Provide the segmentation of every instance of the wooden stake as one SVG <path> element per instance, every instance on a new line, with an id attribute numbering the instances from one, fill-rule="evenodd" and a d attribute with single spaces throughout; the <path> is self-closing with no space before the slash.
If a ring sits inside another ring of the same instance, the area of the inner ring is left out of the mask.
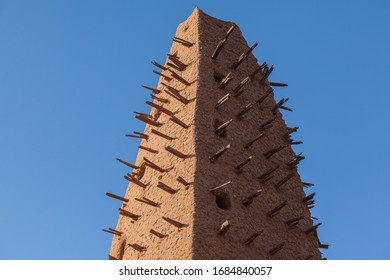
<path id="1" fill-rule="evenodd" d="M 129 163 L 118 158 L 116 158 L 116 160 L 123 164 L 128 166 L 134 169 L 139 169 L 140 167 Z"/>
<path id="2" fill-rule="evenodd" d="M 151 129 L 151 133 L 152 133 L 168 140 L 173 140 L 177 138 L 171 137 L 158 131 L 154 129 Z"/>
<path id="3" fill-rule="evenodd" d="M 224 89 L 230 82 L 233 78 L 232 79 L 232 74 L 230 71 L 221 81 L 219 84 L 219 88 L 222 89 Z"/>
<path id="4" fill-rule="evenodd" d="M 141 115 L 142 116 L 134 116 L 138 119 L 144 122 L 153 126 L 155 126 L 159 127 L 163 125 L 163 124 L 149 118 L 147 118 Z"/>
<path id="5" fill-rule="evenodd" d="M 129 246 L 136 250 L 140 252 L 142 252 L 146 251 L 146 247 L 144 247 L 135 243 L 131 244 L 132 243 L 128 243 Z"/>
<path id="6" fill-rule="evenodd" d="M 121 236 L 122 234 L 123 233 L 112 228 L 108 228 L 108 230 L 104 229 L 102 229 L 102 231 L 116 235 Z"/>
<path id="7" fill-rule="evenodd" d="M 209 161 L 212 163 L 214 163 L 216 159 L 217 159 L 231 147 L 231 145 L 229 144 L 227 145 L 213 154 L 209 157 Z"/>
<path id="8" fill-rule="evenodd" d="M 252 103 L 248 103 L 250 104 L 247 104 L 245 108 L 240 111 L 240 112 L 236 114 L 236 116 L 238 119 L 242 119 L 243 115 L 247 113 L 249 110 L 253 108 L 253 104 Z"/>
<path id="9" fill-rule="evenodd" d="M 244 241 L 245 246 L 246 245 L 250 245 L 257 237 L 263 233 L 263 230 L 260 231 L 253 234 L 248 238 Z"/>
<path id="10" fill-rule="evenodd" d="M 150 94 L 151 98 L 154 100 L 164 103 L 169 103 L 169 100 L 164 98 L 157 97 L 156 95 Z"/>
<path id="11" fill-rule="evenodd" d="M 163 70 L 168 70 L 168 68 L 154 61 L 150 62 L 155 66 Z"/>
<path id="12" fill-rule="evenodd" d="M 118 210 L 120 213 L 120 215 L 126 216 L 131 218 L 135 221 L 139 219 L 140 217 L 140 215 L 137 215 L 125 210 L 121 208 L 118 209 Z"/>
<path id="13" fill-rule="evenodd" d="M 130 182 L 131 182 L 143 188 L 146 188 L 149 184 L 150 183 L 145 184 L 141 182 L 141 181 L 137 179 L 133 176 L 124 176 L 124 178 Z"/>
<path id="14" fill-rule="evenodd" d="M 106 196 L 122 201 L 127 202 L 129 202 L 129 199 L 119 196 L 116 195 L 111 193 L 106 192 Z"/>
<path id="15" fill-rule="evenodd" d="M 303 182 L 302 183 L 303 187 L 307 187 L 306 188 L 314 186 L 314 184 L 313 183 Z"/>
<path id="16" fill-rule="evenodd" d="M 259 189 L 248 197 L 242 200 L 242 204 L 247 207 L 248 206 L 252 203 L 254 198 L 260 195 L 262 191 L 263 190 Z"/>
<path id="17" fill-rule="evenodd" d="M 302 201 L 305 202 L 309 201 L 313 199 L 316 193 L 315 192 L 311 193 L 309 196 L 308 194 L 305 198 L 304 197 Z"/>
<path id="18" fill-rule="evenodd" d="M 258 140 L 264 136 L 264 134 L 260 134 L 257 136 L 252 140 L 248 142 L 243 145 L 244 148 L 247 149 L 252 146 L 252 144 L 256 142 Z"/>
<path id="19" fill-rule="evenodd" d="M 188 186 L 192 184 L 188 182 L 180 176 L 177 178 L 177 181 L 185 186 L 189 187 Z"/>
<path id="20" fill-rule="evenodd" d="M 276 119 L 272 119 L 260 125 L 259 132 L 260 130 L 260 132 L 272 127 L 273 126 L 272 122 Z"/>
<path id="21" fill-rule="evenodd" d="M 168 115 L 168 116 L 172 116 L 176 113 L 174 113 L 167 109 L 162 106 L 159 105 L 149 101 L 146 101 L 145 103 L 150 106 L 157 109 L 158 110 Z"/>
<path id="22" fill-rule="evenodd" d="M 283 87 L 287 87 L 288 85 L 289 84 L 282 83 L 270 82 L 270 86 Z"/>
<path id="23" fill-rule="evenodd" d="M 135 131 L 132 132 L 137 135 L 133 135 L 127 134 L 124 136 L 136 138 L 140 138 L 148 140 L 149 136 L 146 134 Z"/>
<path id="24" fill-rule="evenodd" d="M 176 156 L 183 159 L 188 158 L 189 156 L 184 154 L 177 150 L 169 146 L 166 146 L 165 149 L 166 150 Z"/>
<path id="25" fill-rule="evenodd" d="M 293 145 L 297 145 L 302 144 L 304 143 L 302 141 L 298 141 L 296 142 L 292 142 L 289 144 Z"/>
<path id="26" fill-rule="evenodd" d="M 219 126 L 215 129 L 215 132 L 217 135 L 218 136 L 223 133 L 224 130 L 232 123 L 234 119 L 233 118 L 229 120 Z"/>
<path id="27" fill-rule="evenodd" d="M 289 98 L 285 99 L 286 98 L 281 98 L 283 99 L 279 101 L 271 110 L 274 114 L 275 113 L 277 109 L 281 107 L 283 104 L 289 100 Z"/>
<path id="28" fill-rule="evenodd" d="M 215 188 L 209 190 L 211 193 L 216 194 L 223 188 L 231 184 L 231 181 L 227 181 L 229 182 L 226 182 L 216 187 L 213 187 Z"/>
<path id="29" fill-rule="evenodd" d="M 260 179 L 262 183 L 264 183 L 273 177 L 272 173 L 278 169 L 279 167 L 278 165 L 274 167 L 269 169 L 264 173 L 257 178 Z"/>
<path id="30" fill-rule="evenodd" d="M 256 69 L 256 70 L 252 72 L 249 76 L 252 80 L 256 74 L 260 72 L 262 72 L 262 71 L 265 67 L 266 65 L 267 67 L 267 63 L 265 62 L 263 62 L 263 64 L 257 68 Z"/>
<path id="31" fill-rule="evenodd" d="M 170 117 L 170 120 L 177 124 L 186 129 L 187 129 L 192 125 L 188 125 L 183 122 L 175 116 L 171 116 L 173 117 Z"/>
<path id="32" fill-rule="evenodd" d="M 164 169 L 155 164 L 149 160 L 145 157 L 144 158 L 145 164 L 153 169 L 162 173 L 168 171 Z"/>
<path id="33" fill-rule="evenodd" d="M 212 55 L 212 59 L 216 59 L 223 47 L 227 39 L 232 32 L 235 28 L 234 24 L 233 26 L 230 27 L 230 28 L 227 32 L 224 38 L 220 41 L 218 45 L 214 51 Z"/>
<path id="34" fill-rule="evenodd" d="M 218 100 L 216 106 L 215 104 L 215 109 L 217 109 L 225 103 L 230 99 L 230 96 L 231 95 L 227 94 L 225 95 L 220 99 Z"/>
<path id="35" fill-rule="evenodd" d="M 275 184 L 275 188 L 278 189 L 289 180 L 294 177 L 294 173 L 292 173 L 288 174 L 285 178 L 281 179 L 278 183 Z"/>
<path id="36" fill-rule="evenodd" d="M 219 231 L 218 229 L 218 234 L 220 235 L 224 235 L 229 229 L 230 228 L 230 224 L 228 220 L 224 221 L 220 227 Z"/>
<path id="37" fill-rule="evenodd" d="M 153 70 L 152 72 L 162 77 L 168 81 L 172 80 L 172 78 L 167 76 L 164 74 L 160 72 Z"/>
<path id="38" fill-rule="evenodd" d="M 180 222 L 174 220 L 168 217 L 164 217 L 164 215 L 162 218 L 169 223 L 179 228 L 186 227 L 187 225 Z"/>
<path id="39" fill-rule="evenodd" d="M 261 83 L 264 83 L 266 79 L 268 79 L 269 76 L 272 72 L 274 68 L 273 64 L 271 67 L 272 68 L 267 69 L 267 71 L 265 71 L 261 80 Z"/>
<path id="40" fill-rule="evenodd" d="M 256 101 L 256 104 L 259 105 L 269 96 L 273 93 L 273 89 L 271 88 L 269 88 L 265 94 Z"/>
<path id="41" fill-rule="evenodd" d="M 234 69 L 236 69 L 249 55 L 257 46 L 258 44 L 259 43 L 255 42 L 250 49 L 243 53 L 236 62 L 232 64 L 231 68 Z"/>
<path id="42" fill-rule="evenodd" d="M 171 77 L 175 78 L 177 80 L 187 86 L 189 86 L 192 84 L 186 80 L 175 72 L 171 70 L 170 69 L 171 75 Z"/>
<path id="43" fill-rule="evenodd" d="M 175 36 L 174 35 L 173 40 L 174 42 L 178 42 L 178 43 L 182 44 L 187 47 L 190 47 L 194 45 L 195 44 L 188 41 Z"/>
<path id="44" fill-rule="evenodd" d="M 152 153 L 157 154 L 158 152 L 158 150 L 155 150 L 141 145 L 140 144 L 139 149 L 142 149 Z"/>
<path id="45" fill-rule="evenodd" d="M 159 181 L 157 185 L 157 187 L 158 187 L 163 190 L 171 194 L 174 194 L 178 192 L 178 190 L 176 190 L 163 183 Z"/>
<path id="46" fill-rule="evenodd" d="M 281 209 L 285 207 L 287 205 L 287 201 L 284 201 L 277 206 L 271 210 L 267 213 L 267 216 L 271 218 L 279 214 Z"/>
<path id="47" fill-rule="evenodd" d="M 276 153 L 284 149 L 284 146 L 280 146 L 278 147 L 277 147 L 268 151 L 263 154 L 266 158 L 269 158 Z"/>
<path id="48" fill-rule="evenodd" d="M 248 77 L 247 77 L 243 80 L 241 81 L 239 85 L 238 84 L 234 90 L 232 91 L 237 94 L 236 96 L 237 96 L 239 92 L 241 88 L 245 86 L 250 79 L 249 75 Z"/>
<path id="49" fill-rule="evenodd" d="M 316 229 L 323 223 L 319 223 L 319 224 L 309 227 L 305 232 L 307 234 L 312 233 L 310 232 L 316 231 Z"/>
<path id="50" fill-rule="evenodd" d="M 293 133 L 298 131 L 299 127 L 294 127 L 292 128 L 287 128 L 287 132 L 284 134 L 283 135 L 284 139 L 285 138 L 289 136 Z"/>
<path id="51" fill-rule="evenodd" d="M 152 201 L 152 200 L 147 199 L 146 197 L 142 197 L 142 199 L 136 198 L 135 199 L 135 200 L 143 203 L 148 204 L 155 207 L 160 207 L 161 203 L 157 203 Z"/>
<path id="52" fill-rule="evenodd" d="M 281 243 L 278 245 L 274 247 L 270 250 L 269 251 L 270 254 L 273 255 L 277 253 L 279 251 L 284 247 L 284 243 L 285 242 Z"/>
<path id="53" fill-rule="evenodd" d="M 161 90 L 154 88 L 149 87 L 144 85 L 141 85 L 142 87 L 151 91 L 156 94 L 158 94 L 162 91 Z"/>
<path id="54" fill-rule="evenodd" d="M 294 218 L 293 218 L 289 220 L 288 220 L 285 222 L 290 228 L 295 226 L 300 220 L 304 219 L 304 217 L 302 216 Z"/>
<path id="55" fill-rule="evenodd" d="M 168 58 L 172 63 L 169 62 L 166 64 L 180 71 L 184 71 L 188 65 L 185 64 L 179 60 L 177 56 L 172 55 L 168 54 Z"/>
<path id="56" fill-rule="evenodd" d="M 165 234 L 163 234 L 152 229 L 150 229 L 150 233 L 154 234 L 155 235 L 160 238 L 163 238 L 169 236 Z"/>
<path id="57" fill-rule="evenodd" d="M 242 168 L 243 167 L 250 162 L 253 157 L 251 156 L 248 157 L 248 158 L 233 168 L 237 169 L 236 170 L 236 172 L 240 172 Z"/>

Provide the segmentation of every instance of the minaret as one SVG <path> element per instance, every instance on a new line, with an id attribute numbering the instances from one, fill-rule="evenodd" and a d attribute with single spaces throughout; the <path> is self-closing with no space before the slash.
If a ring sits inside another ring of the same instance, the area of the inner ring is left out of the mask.
<path id="1" fill-rule="evenodd" d="M 303 143 L 292 140 L 291 136 L 298 128 L 287 127 L 282 117 L 281 111 L 293 111 L 285 105 L 288 99 L 274 100 L 274 88 L 287 85 L 268 81 L 273 68 L 264 62 L 260 66 L 252 52 L 257 43 L 248 46 L 239 29 L 234 23 L 213 18 L 196 8 L 188 19 L 178 26 L 170 52 L 165 63 L 152 62 L 159 79 L 158 86 L 143 85 L 152 98 L 146 103 L 151 106 L 151 111 L 146 113 L 136 113 L 136 118 L 146 123 L 145 131 L 128 136 L 142 139 L 135 164 L 127 162 L 125 156 L 117 161 L 129 166 L 129 173 L 124 177 L 130 183 L 123 198 L 107 192 L 107 195 L 122 202 L 119 212 L 119 220 L 115 229 L 104 230 L 114 234 L 109 259 L 322 259 L 319 249 L 329 246 L 320 243 L 316 231 L 319 224 L 314 224 L 309 210 L 313 205 L 314 193 L 306 196 L 302 188 L 313 186 L 302 181 L 297 170 L 299 162 L 305 158 L 294 153 L 292 146 Z"/>

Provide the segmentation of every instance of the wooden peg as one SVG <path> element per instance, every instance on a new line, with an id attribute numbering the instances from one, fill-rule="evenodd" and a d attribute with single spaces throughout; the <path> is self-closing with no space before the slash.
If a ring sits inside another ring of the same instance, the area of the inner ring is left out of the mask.
<path id="1" fill-rule="evenodd" d="M 240 112 L 236 114 L 236 116 L 239 120 L 242 119 L 243 115 L 247 113 L 249 110 L 253 108 L 253 104 L 251 103 L 248 104 L 244 107 L 246 108 L 243 108 Z"/>
<path id="2" fill-rule="evenodd" d="M 222 189 L 227 186 L 231 184 L 231 181 L 227 181 L 229 182 L 226 182 L 220 185 L 209 190 L 211 193 L 216 194 Z"/>
<path id="3" fill-rule="evenodd" d="M 254 70 L 249 76 L 252 80 L 255 76 L 257 74 L 260 72 L 262 72 L 262 71 L 267 64 L 266 62 L 263 62 L 263 64 Z"/>
<path id="4" fill-rule="evenodd" d="M 291 160 L 287 162 L 286 163 L 286 164 L 290 170 L 294 168 L 297 164 L 298 165 L 301 160 L 305 159 L 304 155 L 303 157 L 302 154 L 302 153 L 300 153 L 297 155 Z"/>
<path id="5" fill-rule="evenodd" d="M 136 113 L 135 114 L 145 118 L 154 118 L 149 114 L 148 114 L 140 112 L 135 111 L 132 113 Z"/>
<path id="6" fill-rule="evenodd" d="M 263 190 L 259 189 L 248 197 L 242 200 L 242 204 L 247 207 L 248 206 L 253 202 L 253 199 L 260 195 L 262 191 Z"/>
<path id="7" fill-rule="evenodd" d="M 125 210 L 125 209 L 120 208 L 117 210 L 121 213 L 119 214 L 125 216 L 132 218 L 135 221 L 139 219 L 140 217 L 140 215 L 137 215 Z"/>
<path id="8" fill-rule="evenodd" d="M 235 28 L 234 24 L 233 26 L 231 26 L 222 40 L 221 40 L 216 48 L 213 53 L 211 58 L 214 59 L 216 59 L 217 58 L 225 43 L 227 39 L 232 32 Z"/>
<path id="9" fill-rule="evenodd" d="M 293 133 L 298 131 L 299 127 L 295 127 L 291 128 L 287 128 L 287 132 L 283 134 L 284 139 L 285 138 L 289 136 Z"/>
<path id="10" fill-rule="evenodd" d="M 265 99 L 273 93 L 273 89 L 271 88 L 270 87 L 262 97 L 256 101 L 256 104 L 260 105 Z"/>
<path id="11" fill-rule="evenodd" d="M 232 70 L 233 69 L 236 69 L 249 55 L 257 46 L 259 44 L 256 42 L 252 45 L 253 46 L 248 49 L 250 50 L 248 50 L 241 55 L 236 62 L 231 65 Z"/>
<path id="12" fill-rule="evenodd" d="M 189 156 L 184 154 L 177 150 L 169 146 L 166 146 L 165 149 L 166 150 L 176 156 L 183 159 L 188 158 Z"/>
<path id="13" fill-rule="evenodd" d="M 312 232 L 317 230 L 317 228 L 323 223 L 317 223 L 319 224 L 310 227 L 304 232 L 307 234 L 308 234 Z"/>
<path id="14" fill-rule="evenodd" d="M 272 173 L 275 171 L 279 168 L 279 166 L 275 166 L 275 167 L 269 169 L 257 178 L 260 179 L 261 183 L 264 183 L 273 177 Z"/>
<path id="15" fill-rule="evenodd" d="M 139 149 L 142 149 L 149 152 L 156 154 L 158 153 L 158 150 L 155 150 L 141 145 L 140 144 Z"/>
<path id="16" fill-rule="evenodd" d="M 174 94 L 173 92 L 166 90 L 163 91 L 172 97 L 179 101 L 185 105 L 189 103 L 190 101 L 184 97 L 180 95 Z"/>
<path id="17" fill-rule="evenodd" d="M 240 89 L 246 85 L 244 84 L 247 84 L 250 79 L 249 75 L 248 77 L 247 77 L 243 80 L 240 82 L 241 83 L 237 85 L 236 88 L 234 88 L 233 92 L 236 93 L 236 96 L 240 94 L 239 93 Z"/>
<path id="18" fill-rule="evenodd" d="M 263 230 L 260 231 L 253 234 L 248 238 L 244 241 L 245 246 L 246 245 L 250 245 L 257 237 L 263 233 Z"/>
<path id="19" fill-rule="evenodd" d="M 247 149 L 253 145 L 251 144 L 253 144 L 258 140 L 264 136 L 264 134 L 260 134 L 257 136 L 252 140 L 251 140 L 243 145 L 244 148 Z"/>
<path id="20" fill-rule="evenodd" d="M 291 228 L 295 227 L 299 222 L 301 220 L 305 218 L 302 216 L 299 217 L 293 218 L 286 221 L 285 223 Z"/>
<path id="21" fill-rule="evenodd" d="M 134 199 L 137 201 L 150 205 L 156 207 L 160 207 L 161 203 L 157 203 L 145 197 L 142 197 L 142 199 L 136 198 Z"/>
<path id="22" fill-rule="evenodd" d="M 168 140 L 173 140 L 177 138 L 171 137 L 158 131 L 154 129 L 151 129 L 151 133 L 152 133 Z"/>
<path id="23" fill-rule="evenodd" d="M 237 172 L 241 172 L 243 167 L 250 162 L 253 157 L 251 156 L 248 157 L 248 158 L 234 167 L 236 171 Z"/>
<path id="24" fill-rule="evenodd" d="M 177 181 L 187 187 L 191 185 L 191 183 L 187 181 L 180 176 L 177 178 Z"/>
<path id="25" fill-rule="evenodd" d="M 289 144 L 293 145 L 297 145 L 302 144 L 304 143 L 302 141 L 298 141 L 296 142 L 292 142 Z"/>
<path id="26" fill-rule="evenodd" d="M 215 109 L 217 109 L 224 104 L 230 99 L 230 95 L 228 94 L 224 95 L 221 99 L 218 100 L 216 106 L 215 104 Z"/>
<path id="27" fill-rule="evenodd" d="M 186 80 L 175 72 L 171 70 L 170 73 L 171 71 L 171 77 L 175 78 L 177 80 L 187 86 L 189 86 L 192 84 Z"/>
<path id="28" fill-rule="evenodd" d="M 194 45 L 195 44 L 188 41 L 178 37 L 174 36 L 173 39 L 173 41 L 178 43 L 182 44 L 187 47 L 190 47 Z"/>
<path id="29" fill-rule="evenodd" d="M 177 56 L 169 54 L 168 55 L 168 60 L 172 61 L 170 62 L 168 62 L 167 65 L 172 67 L 180 71 L 184 71 L 188 65 L 185 64 L 179 60 Z"/>
<path id="30" fill-rule="evenodd" d="M 144 102 L 148 105 L 149 105 L 154 108 L 155 108 L 160 111 L 168 115 L 169 116 L 174 116 L 172 115 L 176 114 L 167 109 L 162 106 L 159 105 L 149 101 Z"/>
<path id="31" fill-rule="evenodd" d="M 278 189 L 284 184 L 292 178 L 294 177 L 294 173 L 291 173 L 289 174 L 285 177 L 280 180 L 280 181 L 275 184 L 275 188 Z"/>
<path id="32" fill-rule="evenodd" d="M 146 251 L 146 247 L 139 245 L 135 243 L 128 243 L 129 246 L 136 250 L 140 252 L 142 252 Z"/>
<path id="33" fill-rule="evenodd" d="M 216 159 L 217 159 L 225 153 L 231 146 L 229 143 L 228 145 L 227 145 L 213 154 L 209 157 L 209 161 L 212 163 L 214 163 Z"/>
<path id="34" fill-rule="evenodd" d="M 153 126 L 159 127 L 163 125 L 163 124 L 154 120 L 141 115 L 139 116 L 134 116 L 138 119 L 144 122 Z"/>
<path id="35" fill-rule="evenodd" d="M 186 129 L 187 129 L 192 125 L 188 125 L 183 122 L 175 116 L 171 116 L 173 117 L 170 117 L 170 120 L 177 124 Z"/>
<path id="36" fill-rule="evenodd" d="M 284 146 L 280 146 L 275 148 L 274 148 L 268 151 L 263 154 L 266 158 L 269 158 L 276 153 L 284 149 Z"/>
<path id="37" fill-rule="evenodd" d="M 174 194 L 178 192 L 178 190 L 176 190 L 163 183 L 160 180 L 157 185 L 157 187 L 158 187 L 163 190 L 171 194 Z"/>
<path id="38" fill-rule="evenodd" d="M 108 228 L 108 230 L 104 229 L 102 229 L 102 231 L 116 235 L 121 236 L 123 233 L 124 232 L 118 231 L 112 228 Z"/>
<path id="39" fill-rule="evenodd" d="M 230 226 L 230 224 L 228 220 L 227 220 L 223 222 L 220 227 L 218 231 L 219 236 L 220 235 L 223 235 L 229 230 Z"/>
<path id="40" fill-rule="evenodd" d="M 169 223 L 179 228 L 182 228 L 187 226 L 187 225 L 172 219 L 168 217 L 164 217 L 164 215 L 162 218 Z"/>
<path id="41" fill-rule="evenodd" d="M 276 119 L 274 118 L 261 124 L 259 130 L 260 132 L 272 127 L 273 127 L 273 126 L 272 122 Z"/>
<path id="42" fill-rule="evenodd" d="M 289 98 L 283 98 L 270 110 L 274 113 L 275 113 L 277 109 L 281 107 L 283 104 L 289 100 Z"/>
<path id="43" fill-rule="evenodd" d="M 152 71 L 152 72 L 162 77 L 166 80 L 168 81 L 172 80 L 172 78 L 160 72 L 153 70 Z"/>
<path id="44" fill-rule="evenodd" d="M 154 61 L 150 62 L 155 66 L 163 70 L 168 70 L 168 68 Z"/>
<path id="45" fill-rule="evenodd" d="M 143 188 L 146 188 L 149 184 L 150 183 L 145 184 L 141 182 L 141 181 L 137 179 L 133 176 L 124 176 L 124 178 L 130 182 L 131 182 Z"/>
<path id="46" fill-rule="evenodd" d="M 162 91 L 161 90 L 154 88 L 149 87 L 144 85 L 141 85 L 142 87 L 151 91 L 156 94 L 158 94 Z"/>
<path id="47" fill-rule="evenodd" d="M 314 186 L 314 184 L 313 183 L 303 182 L 302 183 L 303 187 L 307 188 L 310 187 Z"/>
<path id="48" fill-rule="evenodd" d="M 319 247 L 319 248 L 326 249 L 328 249 L 330 245 L 326 244 L 321 244 L 320 242 Z"/>
<path id="49" fill-rule="evenodd" d="M 162 173 L 167 171 L 167 170 L 160 167 L 145 157 L 143 159 L 145 162 L 146 166 L 151 167 L 153 169 Z"/>
<path id="50" fill-rule="evenodd" d="M 273 255 L 274 255 L 282 249 L 283 249 L 284 245 L 284 242 L 283 242 L 278 245 L 274 247 L 270 250 L 269 251 L 270 254 Z"/>
<path id="51" fill-rule="evenodd" d="M 219 88 L 222 89 L 224 89 L 230 82 L 233 78 L 232 79 L 232 74 L 230 71 L 221 81 L 219 84 Z"/>
<path id="52" fill-rule="evenodd" d="M 154 100 L 164 103 L 169 103 L 169 100 L 164 98 L 158 97 L 156 95 L 150 94 L 151 98 Z"/>
<path id="53" fill-rule="evenodd" d="M 128 166 L 134 169 L 139 169 L 140 167 L 127 162 L 122 160 L 118 158 L 116 158 L 116 160 L 123 164 Z"/>
<path id="54" fill-rule="evenodd" d="M 132 132 L 137 135 L 125 134 L 125 136 L 135 138 L 140 138 L 148 140 L 149 136 L 146 134 L 135 131 Z"/>
<path id="55" fill-rule="evenodd" d="M 283 87 L 287 87 L 288 85 L 289 84 L 282 83 L 270 82 L 270 86 Z"/>
<path id="56" fill-rule="evenodd" d="M 152 229 L 150 229 L 150 233 L 151 233 L 156 236 L 160 238 L 163 238 L 169 236 L 167 234 L 163 234 Z"/>
<path id="57" fill-rule="evenodd" d="M 281 209 L 285 207 L 287 205 L 287 201 L 284 201 L 277 206 L 271 210 L 267 213 L 267 216 L 271 218 L 279 214 Z"/>
<path id="58" fill-rule="evenodd" d="M 315 192 L 311 193 L 309 196 L 308 194 L 305 198 L 304 197 L 302 201 L 305 202 L 309 201 L 313 199 L 316 193 Z"/>
<path id="59" fill-rule="evenodd" d="M 228 126 L 232 123 L 234 119 L 233 118 L 229 120 L 219 126 L 215 129 L 215 132 L 217 136 L 221 135 Z"/>
<path id="60" fill-rule="evenodd" d="M 129 202 L 129 199 L 119 196 L 116 195 L 111 193 L 106 192 L 106 196 L 122 201 L 127 202 Z"/>
<path id="61" fill-rule="evenodd" d="M 271 67 L 272 68 L 267 69 L 267 71 L 265 71 L 261 80 L 260 79 L 261 83 L 264 83 L 266 79 L 268 79 L 269 76 L 272 72 L 274 68 L 273 64 Z"/>

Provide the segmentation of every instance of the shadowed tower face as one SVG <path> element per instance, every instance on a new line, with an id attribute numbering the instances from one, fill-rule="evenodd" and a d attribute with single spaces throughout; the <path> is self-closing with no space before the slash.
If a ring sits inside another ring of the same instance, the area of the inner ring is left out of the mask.
<path id="1" fill-rule="evenodd" d="M 116 229 L 107 230 L 114 235 L 109 258 L 114 259 L 321 259 L 319 248 L 328 246 L 320 243 L 309 212 L 315 194 L 306 196 L 302 188 L 311 184 L 301 182 L 297 167 L 303 156 L 295 154 L 290 145 L 302 143 L 292 141 L 291 135 L 298 128 L 288 128 L 283 120 L 280 110 L 290 110 L 283 99 L 277 103 L 274 99 L 273 87 L 286 85 L 269 82 L 268 77 L 274 69 L 266 64 L 259 64 L 251 52 L 257 45 L 248 46 L 239 29 L 234 23 L 222 21 L 211 17 L 196 8 L 190 17 L 178 27 L 174 41 L 165 64 L 153 63 L 160 78 L 157 88 L 145 87 L 151 94 L 151 100 L 146 103 L 152 107 L 149 113 L 136 113 L 136 117 L 146 123 L 145 131 L 131 136 L 142 139 L 135 164 L 119 160 L 133 169 L 125 177 L 130 183 L 124 197 L 113 197 L 123 201 Z"/>

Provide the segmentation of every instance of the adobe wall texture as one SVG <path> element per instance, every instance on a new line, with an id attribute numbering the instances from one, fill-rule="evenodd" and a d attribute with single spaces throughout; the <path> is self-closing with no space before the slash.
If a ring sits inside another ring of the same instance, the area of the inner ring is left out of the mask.
<path id="1" fill-rule="evenodd" d="M 161 77 L 157 88 L 162 91 L 156 97 L 167 99 L 169 104 L 157 100 L 153 102 L 173 112 L 175 117 L 189 127 L 184 127 L 174 122 L 168 114 L 152 108 L 150 114 L 161 126 L 146 125 L 145 134 L 149 136 L 147 140 L 143 139 L 141 145 L 156 150 L 157 154 L 140 148 L 135 164 L 142 168 L 133 170 L 133 177 L 148 185 L 144 188 L 133 183 L 129 184 L 125 197 L 130 200 L 121 208 L 140 216 L 137 220 L 121 214 L 116 230 L 123 232 L 121 236 L 114 235 L 110 255 L 119 259 L 320 259 L 319 242 L 314 232 L 304 233 L 312 224 L 310 213 L 305 202 L 301 179 L 296 169 L 290 170 L 286 163 L 296 155 L 284 136 L 288 129 L 279 110 L 271 111 L 276 104 L 272 94 L 259 104 L 255 103 L 271 88 L 268 81 L 261 81 L 262 73 L 258 73 L 242 87 L 243 92 L 236 97 L 234 91 L 238 84 L 260 66 L 252 54 L 235 69 L 230 66 L 249 48 L 238 27 L 232 32 L 216 60 L 211 57 L 216 47 L 233 23 L 212 18 L 196 8 L 192 15 L 177 28 L 176 37 L 195 43 L 191 47 L 175 41 L 169 53 L 188 66 L 182 71 L 169 67 L 192 85 L 188 85 L 173 77 L 169 70 L 161 71 L 172 80 Z M 168 94 L 166 85 L 177 89 L 189 102 L 185 104 Z M 219 88 L 218 78 L 231 72 L 232 79 L 225 89 Z M 278 166 L 272 178 L 263 183 L 257 178 L 269 169 Z M 222 135 L 216 136 L 215 127 L 233 118 L 234 119 Z M 230 148 L 212 163 L 210 155 L 229 144 Z M 260 189 L 261 193 L 250 205 L 244 206 L 242 201 Z M 270 217 L 266 214 L 284 201 L 288 201 L 276 216 Z M 228 92 L 231 98 L 216 110 L 215 105 Z M 253 158 L 237 173 L 234 167 L 250 157 Z M 249 104 L 254 106 L 241 118 L 235 116 Z M 292 228 L 285 221 L 302 216 L 298 224 Z M 217 234 L 225 220 L 231 225 L 225 233 Z M 152 133 L 152 128 L 175 139 L 169 140 Z M 248 148 L 242 146 L 257 137 L 261 132 L 263 136 Z M 273 120 L 270 128 L 260 132 L 261 124 Z M 154 206 L 138 201 L 144 197 L 160 205 Z M 277 147 L 284 148 L 268 157 L 263 154 Z M 182 158 L 166 149 L 171 147 L 187 156 Z M 209 190 L 228 181 L 232 182 L 218 191 Z M 172 193 L 157 186 L 162 183 L 177 191 Z M 244 244 L 254 233 L 262 233 L 249 244 Z M 291 178 L 278 188 L 274 186 L 290 174 Z M 165 170 L 154 170 L 147 161 L 152 162 Z M 167 217 L 181 223 L 175 225 L 162 218 Z M 179 176 L 191 184 L 187 186 L 177 180 Z M 154 230 L 164 235 L 159 237 L 149 231 Z M 167 58 L 166 65 L 173 62 Z M 282 249 L 274 250 L 279 244 Z"/>

